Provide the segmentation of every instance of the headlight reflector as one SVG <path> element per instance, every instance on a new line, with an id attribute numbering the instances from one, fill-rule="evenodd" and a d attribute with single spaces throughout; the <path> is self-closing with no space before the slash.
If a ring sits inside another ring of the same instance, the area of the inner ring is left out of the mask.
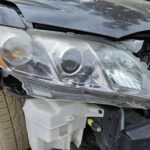
<path id="1" fill-rule="evenodd" d="M 104 48 L 99 51 L 97 51 L 97 54 L 101 61 L 103 65 L 105 71 L 112 84 L 113 87 L 117 90 L 122 89 L 122 90 L 126 88 L 132 89 L 139 90 L 141 89 L 142 81 L 142 75 L 143 73 L 141 68 L 140 67 L 141 64 L 139 62 L 132 54 L 122 50 L 118 50 L 118 49 L 112 47 L 111 49 Z"/>

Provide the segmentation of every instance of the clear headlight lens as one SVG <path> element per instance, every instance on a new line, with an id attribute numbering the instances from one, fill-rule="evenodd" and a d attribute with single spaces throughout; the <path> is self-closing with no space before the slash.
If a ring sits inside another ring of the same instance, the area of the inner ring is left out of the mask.
<path id="1" fill-rule="evenodd" d="M 70 87 L 76 89 L 80 89 L 85 91 L 104 92 L 110 94 L 131 95 L 150 98 L 149 91 L 150 80 L 149 76 L 149 72 L 141 65 L 140 61 L 133 56 L 129 51 L 125 51 L 114 47 L 106 43 L 101 42 L 97 42 L 76 38 L 72 36 L 67 36 L 60 34 L 38 31 L 30 31 L 26 32 L 21 30 L 2 27 L 0 29 L 0 35 L 4 35 L 0 39 L 0 51 L 1 57 L 8 67 L 8 69 L 12 75 L 19 77 L 25 82 L 24 78 L 31 79 L 31 84 L 33 80 L 35 82 L 39 82 L 48 86 L 55 85 L 61 87 Z M 34 95 L 35 90 L 32 90 Z M 42 96 L 41 92 L 38 94 Z M 1 65 L 4 69 L 2 62 Z"/>

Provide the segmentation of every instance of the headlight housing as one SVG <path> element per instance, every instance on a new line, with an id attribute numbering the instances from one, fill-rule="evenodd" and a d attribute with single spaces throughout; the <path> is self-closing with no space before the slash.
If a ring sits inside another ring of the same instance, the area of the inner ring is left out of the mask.
<path id="1" fill-rule="evenodd" d="M 112 46 L 108 41 L 100 40 L 101 41 L 90 40 L 86 38 L 78 37 L 71 35 L 69 36 L 65 34 L 50 32 L 31 30 L 26 32 L 18 29 L 12 29 L 4 27 L 0 27 L 0 34 L 4 36 L 0 38 L 0 53 L 1 57 L 4 62 L 1 64 L 2 68 L 6 70 L 11 74 L 21 80 L 25 89 L 26 89 L 27 93 L 33 96 L 52 97 L 56 99 L 79 100 L 94 103 L 100 103 L 114 105 L 135 107 L 146 107 L 141 104 L 145 103 L 147 107 L 150 96 L 149 84 L 150 86 L 150 76 L 148 71 L 132 53 Z M 6 66 L 2 65 L 6 64 Z"/>

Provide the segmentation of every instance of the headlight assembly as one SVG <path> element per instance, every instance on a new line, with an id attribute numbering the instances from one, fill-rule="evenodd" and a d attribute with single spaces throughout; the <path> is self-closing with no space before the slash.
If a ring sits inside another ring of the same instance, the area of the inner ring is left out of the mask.
<path id="1" fill-rule="evenodd" d="M 1 67 L 9 72 L 9 73 L 18 78 L 22 81 L 24 87 L 29 95 L 47 97 L 51 96 L 56 99 L 79 100 L 79 99 L 87 102 L 96 103 L 100 103 L 114 105 L 136 107 L 134 106 L 143 107 L 140 102 L 145 102 L 146 107 L 150 98 L 150 77 L 149 73 L 146 69 L 134 55 L 130 52 L 111 46 L 108 41 L 102 42 L 98 42 L 81 38 L 78 38 L 74 36 L 69 36 L 62 34 L 52 32 L 36 31 L 30 30 L 26 32 L 18 29 L 12 29 L 4 27 L 0 27 L 0 35 L 4 35 L 0 39 L 0 45 Z"/>

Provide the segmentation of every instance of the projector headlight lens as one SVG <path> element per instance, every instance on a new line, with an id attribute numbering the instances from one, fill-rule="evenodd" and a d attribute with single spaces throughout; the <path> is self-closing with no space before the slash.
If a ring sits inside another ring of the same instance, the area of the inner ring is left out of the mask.
<path id="1" fill-rule="evenodd" d="M 72 48 L 67 50 L 66 51 L 63 55 L 62 53 L 62 60 L 61 65 L 62 69 L 65 73 L 69 75 L 73 75 L 79 71 L 82 66 L 82 56 L 79 50 L 75 49 L 76 48 Z"/>

